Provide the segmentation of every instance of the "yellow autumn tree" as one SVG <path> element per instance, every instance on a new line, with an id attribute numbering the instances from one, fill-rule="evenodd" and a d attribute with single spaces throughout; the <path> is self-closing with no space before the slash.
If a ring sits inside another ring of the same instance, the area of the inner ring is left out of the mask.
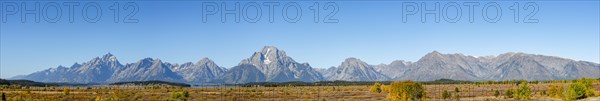
<path id="1" fill-rule="evenodd" d="M 388 93 L 389 91 L 389 86 L 383 85 L 381 85 L 382 94 L 383 93 Z"/>
<path id="2" fill-rule="evenodd" d="M 394 82 L 390 84 L 389 89 L 388 98 L 392 101 L 413 101 L 422 99 L 426 97 L 425 90 L 425 89 L 422 84 L 413 82 L 409 80 L 410 81 L 400 82 Z"/>
<path id="3" fill-rule="evenodd" d="M 377 82 L 370 88 L 370 92 L 379 93 L 381 93 L 382 89 L 381 91 L 381 84 L 378 82 Z"/>

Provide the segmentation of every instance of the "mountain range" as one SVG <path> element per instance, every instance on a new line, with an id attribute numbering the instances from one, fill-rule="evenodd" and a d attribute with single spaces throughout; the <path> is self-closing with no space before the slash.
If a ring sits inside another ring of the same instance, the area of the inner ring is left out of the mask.
<path id="1" fill-rule="evenodd" d="M 543 80 L 574 79 L 583 77 L 600 78 L 600 64 L 584 61 L 577 61 L 560 57 L 511 52 L 493 56 L 477 57 L 460 54 L 444 54 L 434 51 L 427 54 L 414 63 L 402 60 L 397 60 L 387 64 L 372 65 L 352 57 L 345 59 L 338 67 L 322 68 L 313 68 L 307 63 L 300 63 L 287 56 L 285 52 L 272 46 L 265 46 L 262 50 L 254 53 L 251 57 L 244 59 L 236 66 L 229 68 L 219 66 L 213 61 L 208 58 L 203 58 L 195 63 L 190 62 L 182 64 L 175 64 L 164 62 L 159 59 L 146 58 L 134 63 L 121 64 L 114 55 L 109 53 L 105 55 L 80 64 L 76 63 L 69 67 L 61 66 L 40 71 L 25 75 L 16 76 L 9 79 L 24 79 L 42 82 L 94 83 L 105 83 L 154 80 L 199 84 L 206 83 L 225 83 L 232 84 L 254 82 L 277 82 L 300 81 L 308 82 L 341 80 L 348 81 L 379 81 L 402 80 L 429 81 L 441 79 L 467 80 L 471 81 L 488 80 Z"/>

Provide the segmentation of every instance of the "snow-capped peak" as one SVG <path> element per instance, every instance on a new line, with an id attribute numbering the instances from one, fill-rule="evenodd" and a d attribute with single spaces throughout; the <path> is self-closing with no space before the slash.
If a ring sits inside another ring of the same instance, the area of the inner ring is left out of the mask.
<path id="1" fill-rule="evenodd" d="M 271 50 L 271 48 L 268 48 L 267 52 L 263 54 L 266 54 L 264 55 L 265 59 L 263 62 L 265 64 L 270 64 L 271 62 L 268 56 Z"/>
<path id="2" fill-rule="evenodd" d="M 117 61 L 116 56 L 111 56 L 109 59 L 109 61 Z"/>
<path id="3" fill-rule="evenodd" d="M 102 60 L 105 61 L 113 62 L 118 61 L 116 57 L 117 56 L 112 55 L 114 54 L 108 53 L 102 57 Z"/>

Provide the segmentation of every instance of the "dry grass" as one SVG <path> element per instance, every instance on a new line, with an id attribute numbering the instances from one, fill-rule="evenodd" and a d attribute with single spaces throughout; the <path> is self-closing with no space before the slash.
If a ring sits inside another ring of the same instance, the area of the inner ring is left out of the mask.
<path id="1" fill-rule="evenodd" d="M 96 87 L 91 89 L 83 88 L 69 88 L 69 95 L 64 95 L 63 88 L 39 87 L 35 87 L 19 89 L 0 89 L 1 92 L 6 94 L 7 99 L 10 101 L 16 100 L 45 101 L 49 100 L 54 101 L 92 101 L 97 100 L 108 101 L 112 100 L 131 101 L 171 101 L 175 100 L 170 95 L 175 92 L 188 91 L 190 95 L 188 101 L 236 101 L 240 100 L 247 101 L 261 101 L 265 100 L 282 101 L 333 101 L 359 101 L 386 100 L 387 93 L 373 93 L 369 92 L 370 86 L 313 86 L 311 87 L 244 87 L 222 88 L 171 88 L 149 89 L 141 87 L 123 88 Z M 454 88 L 459 88 L 460 100 L 486 100 L 495 101 L 514 100 L 512 99 L 507 99 L 502 96 L 496 98 L 493 91 L 498 90 L 504 95 L 504 92 L 509 89 L 515 89 L 519 86 L 515 84 L 448 84 L 446 85 L 425 85 L 428 100 L 443 100 L 441 95 L 444 90 L 451 91 L 453 96 L 455 95 Z M 559 100 L 561 99 L 551 98 L 540 93 L 548 90 L 550 83 L 540 83 L 538 84 L 528 84 L 532 89 L 532 100 Z M 596 82 L 593 85 L 597 94 L 600 94 L 600 84 Z M 566 85 L 566 83 L 551 83 L 555 85 Z"/>

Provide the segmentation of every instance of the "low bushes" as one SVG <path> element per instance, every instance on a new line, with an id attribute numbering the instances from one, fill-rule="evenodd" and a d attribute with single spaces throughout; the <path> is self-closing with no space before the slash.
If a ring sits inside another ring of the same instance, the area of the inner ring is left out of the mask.
<path id="1" fill-rule="evenodd" d="M 548 92 L 548 96 L 556 98 L 563 98 L 564 94 L 563 95 L 564 91 L 564 87 L 556 85 L 550 85 L 549 88 Z"/>
<path id="2" fill-rule="evenodd" d="M 526 100 L 531 98 L 531 88 L 528 86 L 526 81 L 522 81 L 519 85 L 519 89 L 517 89 L 515 96 L 516 99 L 522 100 Z"/>
<path id="3" fill-rule="evenodd" d="M 589 79 L 583 78 L 582 79 L 575 81 L 567 86 L 566 88 L 562 86 L 558 85 L 550 85 L 549 87 L 549 91 L 548 95 L 551 97 L 558 98 L 569 101 L 574 100 L 582 99 L 595 96 L 597 95 L 593 93 L 595 92 L 595 91 L 592 86 L 593 79 Z"/>
<path id="4" fill-rule="evenodd" d="M 505 93 L 505 98 L 513 98 L 514 96 L 513 97 L 514 91 L 512 89 L 508 89 Z"/>
<path id="5" fill-rule="evenodd" d="M 497 97 L 501 96 L 500 95 L 500 94 L 499 90 L 495 90 L 494 96 Z"/>
<path id="6" fill-rule="evenodd" d="M 189 95 L 188 91 L 185 91 L 181 92 L 175 92 L 171 94 L 171 98 L 178 100 L 187 101 L 187 99 L 189 96 Z"/>
<path id="7" fill-rule="evenodd" d="M 444 90 L 444 92 L 442 94 L 442 98 L 444 99 L 448 99 L 453 95 L 451 93 L 446 90 Z"/>
<path id="8" fill-rule="evenodd" d="M 591 79 L 582 78 L 582 79 L 574 83 L 570 84 L 569 85 L 565 95 L 565 100 L 574 100 L 586 98 L 595 96 L 594 92 L 595 92 L 593 88 L 592 89 L 592 84 L 593 80 Z"/>

